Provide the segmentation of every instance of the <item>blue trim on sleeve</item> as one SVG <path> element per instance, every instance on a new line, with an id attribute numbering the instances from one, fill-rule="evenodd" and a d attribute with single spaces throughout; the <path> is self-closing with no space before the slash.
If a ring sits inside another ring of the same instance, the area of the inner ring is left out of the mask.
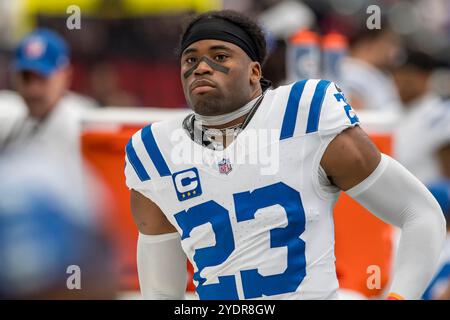
<path id="1" fill-rule="evenodd" d="M 132 139 L 130 139 L 126 146 L 126 154 L 128 159 L 135 171 L 137 175 L 141 181 L 146 181 L 150 180 L 150 176 L 149 175 L 145 169 L 142 163 L 138 157 L 134 148 L 132 144 Z"/>
<path id="2" fill-rule="evenodd" d="M 306 133 L 312 133 L 318 131 L 319 122 L 321 110 L 326 91 L 331 82 L 324 80 L 320 80 L 317 85 L 313 96 L 309 112 L 307 126 Z"/>
<path id="3" fill-rule="evenodd" d="M 298 82 L 297 82 L 292 86 L 288 100 L 283 120 L 281 132 L 280 136 L 280 140 L 286 139 L 292 137 L 295 129 L 298 111 L 300 99 L 302 95 L 307 80 L 303 80 Z"/>
<path id="4" fill-rule="evenodd" d="M 168 167 L 166 162 L 163 157 L 162 153 L 160 151 L 155 139 L 150 124 L 142 129 L 141 134 L 144 145 L 148 153 L 158 172 L 161 177 L 167 176 L 171 176 L 171 173 Z"/>

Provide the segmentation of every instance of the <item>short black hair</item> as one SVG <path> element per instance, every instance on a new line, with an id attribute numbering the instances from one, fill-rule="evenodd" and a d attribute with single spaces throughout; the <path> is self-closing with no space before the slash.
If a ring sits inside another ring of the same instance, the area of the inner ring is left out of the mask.
<path id="1" fill-rule="evenodd" d="M 181 44 L 182 40 L 191 27 L 201 20 L 211 18 L 218 18 L 226 20 L 236 25 L 242 29 L 252 38 L 255 43 L 258 57 L 260 61 L 258 61 L 262 66 L 266 60 L 267 54 L 267 48 L 266 39 L 263 31 L 259 25 L 254 20 L 247 16 L 241 13 L 231 10 L 222 10 L 220 11 L 209 11 L 195 16 L 188 21 L 185 25 L 182 32 L 179 46 L 177 52 L 179 56 L 182 52 L 181 51 Z"/>
<path id="2" fill-rule="evenodd" d="M 380 29 L 369 29 L 366 27 L 361 26 L 356 28 L 350 33 L 348 37 L 349 41 L 349 47 L 353 47 L 365 41 L 372 41 L 378 39 L 378 38 L 383 36 L 388 33 L 393 33 L 392 28 L 391 30 L 390 26 L 386 26 Z"/>
<path id="3" fill-rule="evenodd" d="M 446 65 L 433 56 L 429 54 L 422 51 L 414 50 L 407 50 L 406 54 L 406 58 L 403 65 L 412 66 L 424 72 L 431 72 L 435 69 L 439 67 L 443 67 Z"/>

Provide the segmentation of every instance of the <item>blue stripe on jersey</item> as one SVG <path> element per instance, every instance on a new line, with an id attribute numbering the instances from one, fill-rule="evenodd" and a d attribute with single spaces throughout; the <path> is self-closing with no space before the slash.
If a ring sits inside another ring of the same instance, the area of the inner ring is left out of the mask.
<path id="1" fill-rule="evenodd" d="M 304 89 L 307 80 L 303 80 L 298 82 L 297 82 L 292 86 L 288 100 L 284 117 L 280 136 L 280 140 L 292 137 L 294 133 L 297 117 L 300 99 Z"/>
<path id="2" fill-rule="evenodd" d="M 151 129 L 151 124 L 142 129 L 141 134 L 142 139 L 145 147 L 158 172 L 161 177 L 166 176 L 170 176 L 171 173 L 164 159 L 162 154 L 159 149 Z"/>
<path id="3" fill-rule="evenodd" d="M 129 161 L 133 167 L 137 175 L 141 181 L 145 181 L 150 180 L 150 177 L 144 167 L 142 163 L 138 157 L 132 144 L 132 139 L 130 139 L 126 147 L 126 154 Z"/>
<path id="4" fill-rule="evenodd" d="M 309 113 L 308 118 L 306 133 L 310 133 L 318 131 L 319 122 L 321 110 L 326 91 L 331 82 L 324 80 L 320 80 L 317 85 L 312 99 Z"/>

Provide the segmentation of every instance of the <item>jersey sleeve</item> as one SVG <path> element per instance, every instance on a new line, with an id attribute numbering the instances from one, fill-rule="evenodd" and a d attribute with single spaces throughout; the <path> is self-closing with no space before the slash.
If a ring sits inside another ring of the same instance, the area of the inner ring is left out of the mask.
<path id="1" fill-rule="evenodd" d="M 317 132 L 320 138 L 320 142 L 317 148 L 313 163 L 313 183 L 316 190 L 323 198 L 337 197 L 340 190 L 329 181 L 325 172 L 319 164 L 328 146 L 339 133 L 349 128 L 359 125 L 359 120 L 356 114 L 347 102 L 344 94 L 340 88 L 333 82 L 320 80 L 317 85 L 315 94 L 318 98 L 311 103 L 309 119 L 313 119 L 313 125 L 310 129 L 313 132 Z M 323 92 L 322 100 L 317 93 Z"/>
<path id="2" fill-rule="evenodd" d="M 322 105 L 320 112 L 317 130 L 320 135 L 323 136 L 335 135 L 350 127 L 359 125 L 359 120 L 356 114 L 352 108 L 348 103 L 342 90 L 333 82 L 329 82 L 324 95 Z"/>
<path id="3" fill-rule="evenodd" d="M 146 126 L 132 136 L 125 148 L 125 183 L 128 188 L 137 191 L 158 205 L 162 205 L 164 194 L 168 181 L 172 182 L 170 168 L 158 143 L 164 144 L 160 137 L 165 133 L 158 132 L 155 128 L 158 124 L 151 124 Z"/>
<path id="4" fill-rule="evenodd" d="M 315 79 L 306 79 L 287 86 L 277 89 L 281 96 L 285 97 L 282 104 L 286 105 L 282 121 L 280 138 L 281 140 L 299 136 L 320 135 L 326 135 L 340 132 L 346 128 L 359 124 L 359 120 L 352 108 L 347 102 L 343 93 L 339 87 L 333 82 L 325 80 Z"/>
<path id="5" fill-rule="evenodd" d="M 142 161 L 138 151 L 135 144 L 133 141 L 139 137 L 139 131 L 129 140 L 125 148 L 125 167 L 124 171 L 125 175 L 125 183 L 129 190 L 133 189 L 141 193 L 150 198 L 149 193 L 151 193 L 153 188 L 152 188 L 150 176 Z"/>
<path id="6" fill-rule="evenodd" d="M 128 156 L 126 153 L 125 158 L 125 182 L 128 189 L 138 189 L 140 188 L 140 184 L 141 182 L 136 172 L 136 171 L 128 158 Z"/>

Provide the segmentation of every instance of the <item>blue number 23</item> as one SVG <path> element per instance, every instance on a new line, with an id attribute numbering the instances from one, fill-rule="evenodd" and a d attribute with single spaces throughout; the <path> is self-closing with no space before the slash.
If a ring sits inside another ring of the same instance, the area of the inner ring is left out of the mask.
<path id="1" fill-rule="evenodd" d="M 285 211 L 288 221 L 287 226 L 270 230 L 270 248 L 287 247 L 287 268 L 283 273 L 266 276 L 261 275 L 257 269 L 241 270 L 242 287 L 245 298 L 249 299 L 292 292 L 296 290 L 305 276 L 305 242 L 299 238 L 305 229 L 305 215 L 299 192 L 281 182 L 251 191 L 233 194 L 237 223 L 254 219 L 258 210 L 279 204 Z M 231 255 L 235 248 L 235 243 L 228 210 L 216 202 L 211 200 L 175 214 L 175 218 L 182 229 L 182 240 L 190 237 L 191 231 L 197 227 L 209 223 L 211 224 L 216 240 L 215 246 L 196 249 L 193 258 L 197 266 L 197 270 L 194 275 L 194 280 L 198 281 L 197 290 L 200 299 L 238 299 L 235 275 L 218 276 L 218 283 L 204 285 L 206 279 L 201 277 L 201 273 L 204 268 L 220 265 Z"/>

